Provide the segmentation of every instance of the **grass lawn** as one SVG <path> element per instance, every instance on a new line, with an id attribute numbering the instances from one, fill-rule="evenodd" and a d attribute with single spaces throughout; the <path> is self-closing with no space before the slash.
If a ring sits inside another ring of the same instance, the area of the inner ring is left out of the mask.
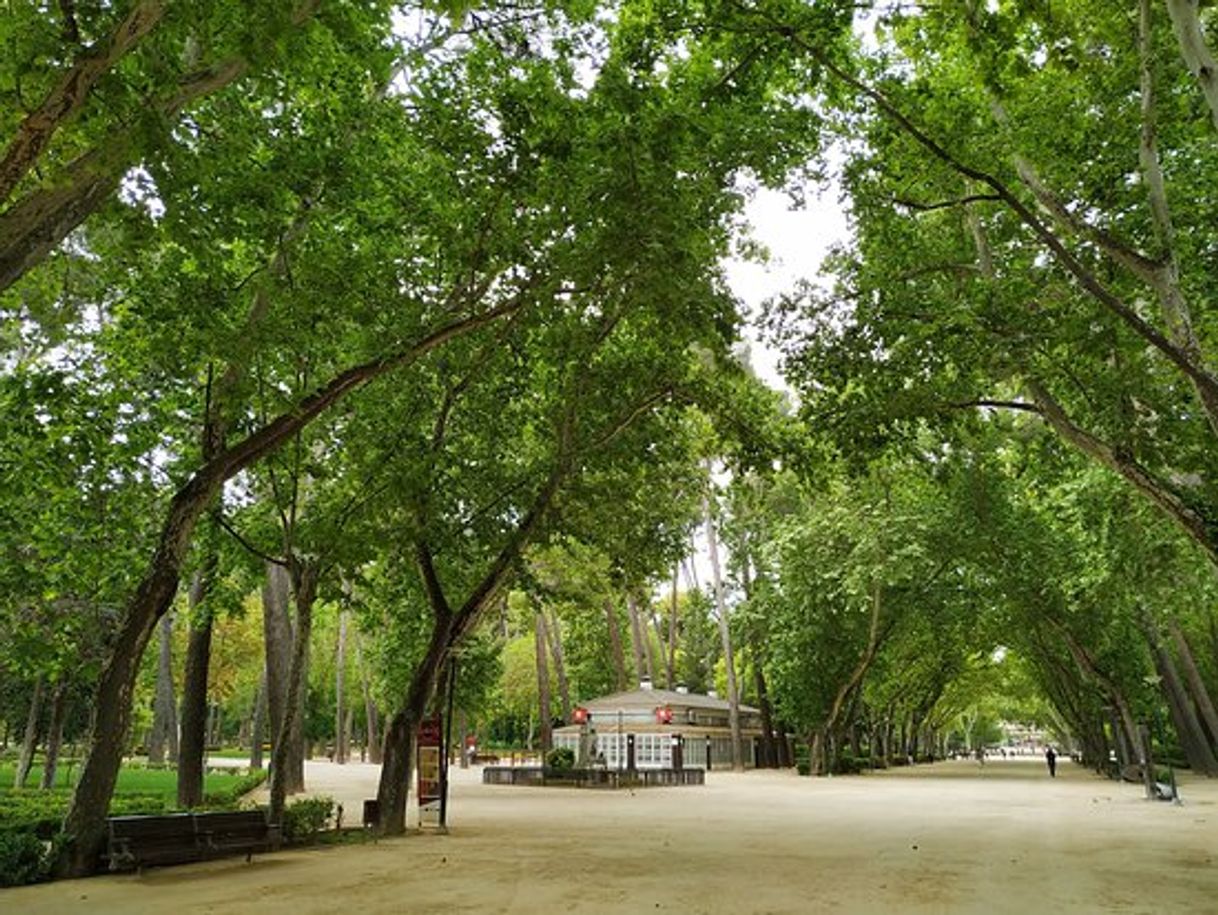
<path id="1" fill-rule="evenodd" d="M 168 797 L 176 797 L 176 771 L 172 769 L 146 769 L 125 767 L 120 769 L 115 794 L 131 793 L 145 795 L 162 794 Z M 204 793 L 213 793 L 230 789 L 243 779 L 244 775 L 224 773 L 207 773 L 204 779 Z M 71 788 L 79 773 L 79 765 L 68 766 L 60 765 L 57 770 L 55 788 Z M 11 791 L 15 775 L 15 763 L 0 764 L 0 792 Z M 42 775 L 42 767 L 35 765 L 31 770 L 26 786 L 38 787 Z"/>

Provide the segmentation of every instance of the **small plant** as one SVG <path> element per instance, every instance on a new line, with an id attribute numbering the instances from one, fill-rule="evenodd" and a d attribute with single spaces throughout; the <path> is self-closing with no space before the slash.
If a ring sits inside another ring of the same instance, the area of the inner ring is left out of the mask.
<path id="1" fill-rule="evenodd" d="M 25 831 L 2 831 L 0 835 L 0 887 L 18 886 L 36 882 L 45 878 L 47 874 L 47 859 L 44 842 L 31 832 Z"/>
<path id="2" fill-rule="evenodd" d="M 284 810 L 282 828 L 282 837 L 287 844 L 302 844 L 315 841 L 318 835 L 325 830 L 334 811 L 335 803 L 333 799 L 328 797 L 304 798 L 293 803 Z"/>
<path id="3" fill-rule="evenodd" d="M 546 766 L 551 769 L 562 771 L 569 770 L 574 767 L 575 759 L 575 753 L 570 747 L 558 747 L 551 750 L 546 756 Z"/>

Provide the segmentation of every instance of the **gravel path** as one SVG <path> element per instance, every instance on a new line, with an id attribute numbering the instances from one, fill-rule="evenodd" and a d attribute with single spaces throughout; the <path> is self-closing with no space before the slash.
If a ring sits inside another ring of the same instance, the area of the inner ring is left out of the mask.
<path id="1" fill-rule="evenodd" d="M 1184 781 L 1184 806 L 1143 801 L 1139 787 L 1100 780 L 1065 761 L 1052 781 L 1039 759 L 944 763 L 851 778 L 803 779 L 784 772 L 710 773 L 706 787 L 611 792 L 481 786 L 477 770 L 455 770 L 449 836 L 417 835 L 368 845 L 286 852 L 257 858 L 251 866 L 238 859 L 0 892 L 0 912 L 180 913 L 489 912 L 859 913 L 1034 912 L 1218 913 L 1218 784 Z M 316 789 L 344 802 L 350 820 L 358 817 L 359 801 L 375 794 L 376 767 L 311 763 L 307 776 Z"/>

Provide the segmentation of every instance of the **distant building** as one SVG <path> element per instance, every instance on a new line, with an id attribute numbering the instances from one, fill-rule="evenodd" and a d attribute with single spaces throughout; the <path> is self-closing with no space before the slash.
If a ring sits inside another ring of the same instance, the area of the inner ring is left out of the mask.
<path id="1" fill-rule="evenodd" d="M 575 723 L 554 730 L 553 746 L 573 749 L 579 765 L 601 765 L 610 769 L 707 768 L 730 768 L 732 761 L 728 702 L 714 694 L 695 694 L 680 686 L 677 690 L 656 690 L 646 678 L 636 690 L 612 694 L 587 702 L 575 711 Z M 763 731 L 759 709 L 739 705 L 743 764 L 753 768 L 759 756 Z"/>

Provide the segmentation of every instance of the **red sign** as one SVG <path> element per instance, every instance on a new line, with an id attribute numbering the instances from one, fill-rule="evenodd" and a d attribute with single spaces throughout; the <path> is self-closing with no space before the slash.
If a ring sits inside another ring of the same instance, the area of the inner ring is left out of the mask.
<path id="1" fill-rule="evenodd" d="M 442 742 L 442 726 L 441 721 L 438 717 L 425 720 L 421 722 L 418 731 L 418 744 L 420 747 L 427 746 L 439 747 Z"/>
<path id="2" fill-rule="evenodd" d="M 421 816 L 433 805 L 438 805 L 441 797 L 441 760 L 442 726 L 439 717 L 421 721 L 418 731 L 416 748 L 417 797 Z"/>
<path id="3" fill-rule="evenodd" d="M 572 713 L 573 722 L 577 724 L 582 724 L 588 722 L 589 714 L 587 709 L 583 707 L 576 707 Z"/>
<path id="4" fill-rule="evenodd" d="M 655 708 L 655 714 L 657 722 L 661 724 L 668 724 L 672 722 L 673 714 L 671 707 L 664 706 Z"/>

